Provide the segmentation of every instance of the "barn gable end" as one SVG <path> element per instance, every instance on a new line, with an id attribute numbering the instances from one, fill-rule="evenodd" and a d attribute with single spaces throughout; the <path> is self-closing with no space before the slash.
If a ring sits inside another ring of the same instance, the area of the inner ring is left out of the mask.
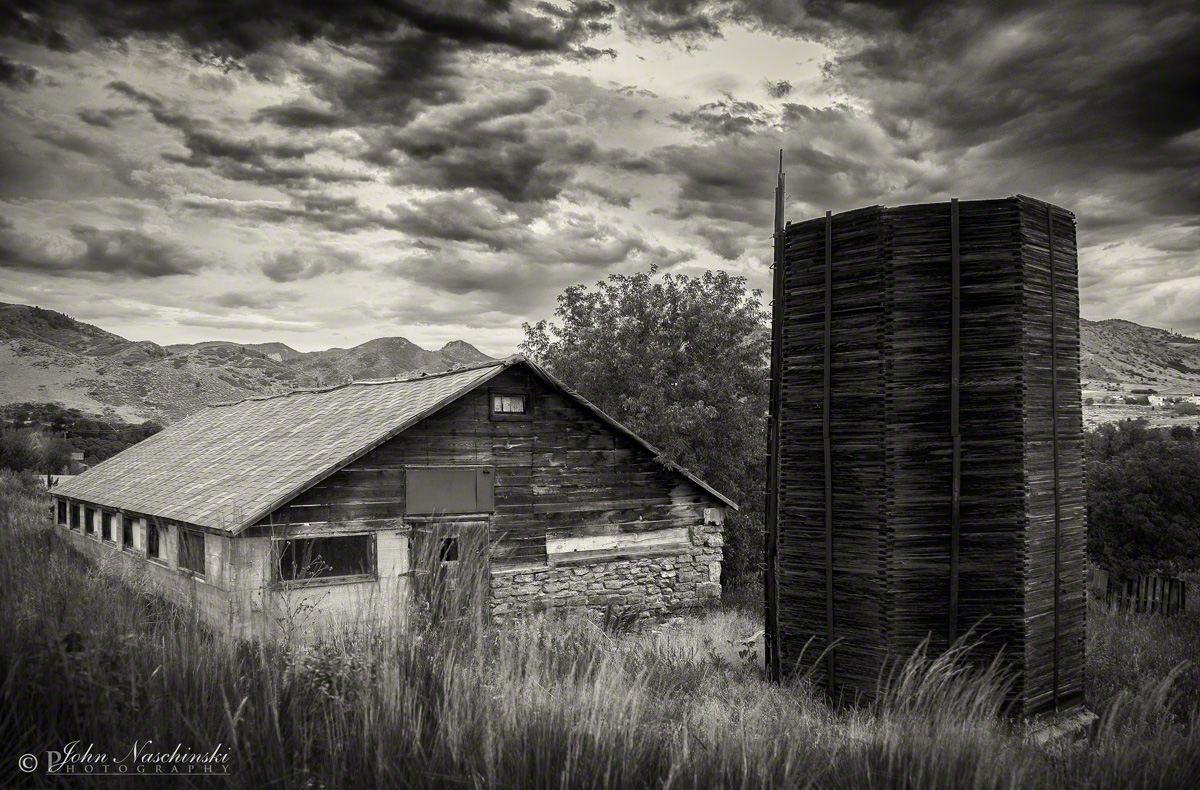
<path id="1" fill-rule="evenodd" d="M 487 518 L 495 607 L 511 612 L 505 591 L 520 586 L 526 599 L 516 608 L 539 608 L 550 604 L 543 591 L 563 578 L 575 594 L 561 598 L 568 605 L 618 604 L 664 610 L 718 594 L 724 500 L 661 461 L 644 443 L 617 429 L 529 365 L 515 364 L 335 472 L 258 521 L 245 535 L 330 534 L 363 528 L 410 536 L 413 525 Z M 482 469 L 494 482 L 491 510 L 442 516 L 407 514 L 408 471 L 432 468 Z M 490 398 L 497 393 L 527 393 L 531 410 L 527 420 L 492 419 Z M 619 591 L 635 585 L 653 590 L 644 602 Z M 612 586 L 622 574 L 628 583 Z M 591 566 L 590 572 L 571 570 Z"/>

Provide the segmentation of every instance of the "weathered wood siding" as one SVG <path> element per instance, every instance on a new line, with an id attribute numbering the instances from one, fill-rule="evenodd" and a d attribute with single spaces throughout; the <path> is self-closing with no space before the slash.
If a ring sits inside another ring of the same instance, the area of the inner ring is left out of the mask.
<path id="1" fill-rule="evenodd" d="M 581 538 L 692 527 L 704 523 L 704 509 L 721 505 L 712 496 L 655 461 L 650 453 L 547 384 L 526 368 L 517 365 L 351 463 L 260 521 L 250 533 L 342 531 L 349 527 L 394 528 L 404 524 L 405 467 L 425 465 L 487 466 L 495 468 L 495 504 L 492 516 L 492 568 L 547 564 L 547 538 Z M 489 390 L 530 392 L 533 418 L 526 420 L 492 420 L 489 415 Z M 619 541 L 613 548 L 614 556 L 622 549 Z"/>
<path id="2" fill-rule="evenodd" d="M 871 698 L 891 660 L 905 658 L 924 640 L 938 653 L 973 627 L 978 661 L 1001 654 L 1018 674 L 1011 695 L 1025 713 L 1070 709 L 1084 700 L 1085 526 L 1079 374 L 1078 270 L 1074 218 L 1065 210 L 1020 196 L 1006 199 L 862 209 L 786 226 L 780 253 L 779 472 L 775 562 L 768 565 L 768 584 L 777 605 L 769 616 L 773 664 L 786 674 L 805 656 L 825 654 L 813 677 L 837 696 Z"/>

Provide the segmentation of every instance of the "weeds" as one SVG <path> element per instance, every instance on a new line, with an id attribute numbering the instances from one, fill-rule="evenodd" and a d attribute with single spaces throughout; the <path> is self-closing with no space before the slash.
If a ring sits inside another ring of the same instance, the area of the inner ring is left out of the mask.
<path id="1" fill-rule="evenodd" d="M 1091 673 L 1101 720 L 1082 740 L 1043 748 L 1031 742 L 1021 725 L 998 715 L 1009 680 L 999 666 L 970 661 L 968 642 L 941 657 L 919 651 L 895 669 L 877 703 L 859 709 L 831 707 L 805 682 L 781 688 L 765 681 L 753 607 L 721 609 L 655 626 L 572 617 L 529 618 L 491 627 L 455 612 L 470 611 L 471 586 L 459 581 L 463 605 L 424 600 L 407 629 L 329 632 L 313 645 L 235 642 L 205 630 L 142 585 L 82 559 L 46 520 L 46 502 L 16 477 L 0 475 L 0 725 L 4 739 L 0 786 L 46 784 L 48 777 L 15 772 L 17 754 L 45 752 L 76 738 L 117 753 L 137 738 L 200 750 L 223 744 L 232 751 L 232 776 L 187 781 L 191 786 L 592 788 L 791 787 L 847 788 L 1186 787 L 1200 771 L 1200 737 L 1184 710 L 1194 691 L 1188 667 L 1174 668 L 1196 641 L 1193 621 L 1152 622 L 1093 612 Z M 1117 665 L 1117 654 L 1138 648 L 1135 673 Z M 95 787 L 118 786 L 112 778 L 95 778 Z"/>

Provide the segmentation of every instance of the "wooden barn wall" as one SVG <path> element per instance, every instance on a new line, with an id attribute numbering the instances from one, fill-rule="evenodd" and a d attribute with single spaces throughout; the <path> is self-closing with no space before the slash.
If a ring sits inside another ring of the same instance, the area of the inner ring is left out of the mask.
<path id="1" fill-rule="evenodd" d="M 289 531 L 318 532 L 355 528 L 387 529 L 404 526 L 405 465 L 491 466 L 495 468 L 495 507 L 492 519 L 493 566 L 546 564 L 546 537 L 598 536 L 662 530 L 703 523 L 703 509 L 719 504 L 710 495 L 654 461 L 650 453 L 612 429 L 523 367 L 510 368 L 334 474 L 260 521 L 250 534 L 262 534 L 286 526 Z M 528 391 L 533 398 L 531 420 L 491 420 L 488 413 L 490 389 Z"/>

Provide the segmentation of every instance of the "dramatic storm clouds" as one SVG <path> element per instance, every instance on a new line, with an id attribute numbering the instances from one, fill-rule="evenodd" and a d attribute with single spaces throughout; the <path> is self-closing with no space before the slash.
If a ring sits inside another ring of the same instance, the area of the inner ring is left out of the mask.
<path id="1" fill-rule="evenodd" d="M 774 156 L 786 149 L 789 219 L 870 204 L 1028 194 L 1070 207 L 1079 216 L 1085 316 L 1123 318 L 1200 334 L 1200 12 L 1190 3 L 891 3 L 693 2 L 682 0 L 547 2 L 396 0 L 376 4 L 270 0 L 217 3 L 42 0 L 0 8 L 0 299 L 53 307 L 136 339 L 170 342 L 206 339 L 281 340 L 306 350 L 400 334 L 429 347 L 461 336 L 495 355 L 513 351 L 523 322 L 548 316 L 559 290 L 615 272 L 725 268 L 767 287 Z"/>

